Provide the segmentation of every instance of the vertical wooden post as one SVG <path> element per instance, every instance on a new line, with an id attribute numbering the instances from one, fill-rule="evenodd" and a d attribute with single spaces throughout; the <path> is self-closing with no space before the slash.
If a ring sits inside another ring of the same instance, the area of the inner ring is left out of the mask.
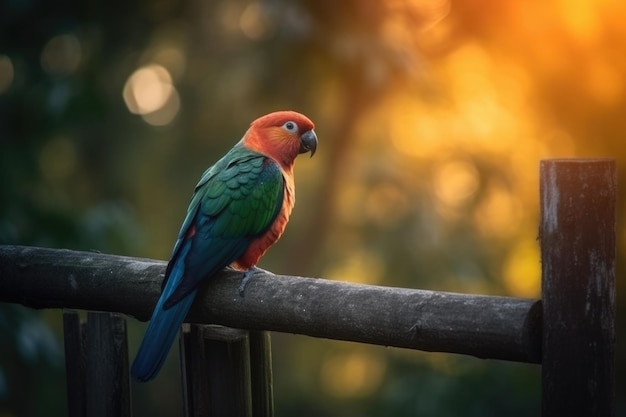
<path id="1" fill-rule="evenodd" d="M 589 416 L 608 417 L 615 415 L 614 359 L 615 329 L 615 243 L 616 169 L 614 160 L 604 159 L 593 160 L 573 159 L 569 160 L 546 160 L 541 162 L 540 174 L 542 283 L 543 317 L 542 376 L 542 412 L 544 416 Z"/>
<path id="2" fill-rule="evenodd" d="M 131 409 L 126 320 L 122 315 L 111 313 L 88 313 L 87 323 L 81 323 L 77 312 L 69 312 L 64 314 L 65 351 L 68 395 L 68 415 L 73 416 L 100 417 L 118 416 L 128 417 L 132 414 Z"/>
<path id="3" fill-rule="evenodd" d="M 86 400 L 87 417 L 131 416 L 130 386 L 126 320 L 122 315 L 113 313 L 88 312 L 87 324 L 86 345 L 87 349 L 86 378 L 87 393 Z"/>
<path id="4" fill-rule="evenodd" d="M 252 417 L 252 407 L 250 377 L 250 352 L 249 339 L 247 331 L 212 325 L 183 324 L 180 343 L 184 412 L 185 417 L 231 416 L 236 417 Z"/>
<path id="5" fill-rule="evenodd" d="M 85 385 L 86 377 L 86 354 L 85 324 L 81 322 L 78 312 L 74 311 L 68 311 L 63 313 L 66 377 L 67 397 L 68 417 L 86 417 L 86 389 Z"/>
<path id="6" fill-rule="evenodd" d="M 271 339 L 270 332 L 264 331 L 250 331 L 250 353 L 251 375 L 252 403 L 253 417 L 273 417 L 274 413 L 272 360 L 271 349 Z"/>

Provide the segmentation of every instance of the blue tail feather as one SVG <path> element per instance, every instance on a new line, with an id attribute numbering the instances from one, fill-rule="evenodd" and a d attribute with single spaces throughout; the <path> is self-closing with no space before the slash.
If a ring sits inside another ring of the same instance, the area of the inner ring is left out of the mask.
<path id="1" fill-rule="evenodd" d="M 182 261 L 174 265 L 171 271 L 170 276 L 152 315 L 152 317 L 132 366 L 131 375 L 133 379 L 144 382 L 151 380 L 157 375 L 165 360 L 184 320 L 193 302 L 197 291 L 194 290 L 170 308 L 164 309 L 164 303 L 174 290 L 182 278 L 184 268 Z"/>

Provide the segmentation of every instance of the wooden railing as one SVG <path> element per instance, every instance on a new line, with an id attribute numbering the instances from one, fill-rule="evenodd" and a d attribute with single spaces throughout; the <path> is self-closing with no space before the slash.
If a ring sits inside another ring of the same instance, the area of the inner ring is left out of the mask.
<path id="1" fill-rule="evenodd" d="M 241 273 L 225 271 L 203 284 L 189 314 L 180 334 L 185 416 L 212 415 L 272 416 L 273 412 L 270 331 L 430 351 L 447 352 L 542 365 L 542 411 L 544 416 L 614 416 L 615 217 L 616 177 L 614 160 L 595 160 L 548 160 L 541 163 L 540 197 L 541 205 L 542 300 L 534 300 L 354 284 L 320 279 L 262 274 L 250 282 L 243 297 L 238 294 Z M 87 252 L 2 245 L 0 249 L 0 302 L 18 303 L 31 308 L 63 308 L 116 313 L 112 314 L 91 313 L 82 325 L 74 312 L 64 318 L 70 416 L 131 415 L 125 319 L 119 313 L 148 320 L 159 295 L 166 262 Z"/>

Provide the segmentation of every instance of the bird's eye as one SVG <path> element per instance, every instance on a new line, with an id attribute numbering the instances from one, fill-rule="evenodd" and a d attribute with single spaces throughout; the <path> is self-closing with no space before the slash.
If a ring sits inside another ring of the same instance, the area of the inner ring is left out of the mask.
<path id="1" fill-rule="evenodd" d="M 291 133 L 294 133 L 298 131 L 298 127 L 296 123 L 291 121 L 287 121 L 289 122 L 284 123 L 282 127 L 286 130 Z"/>

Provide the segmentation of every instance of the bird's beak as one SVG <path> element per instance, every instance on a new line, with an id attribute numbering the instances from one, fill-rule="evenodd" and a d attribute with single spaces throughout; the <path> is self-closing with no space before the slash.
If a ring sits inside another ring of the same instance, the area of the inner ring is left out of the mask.
<path id="1" fill-rule="evenodd" d="M 299 153 L 305 153 L 311 151 L 311 157 L 314 155 L 317 147 L 318 140 L 314 130 L 309 130 L 301 135 L 301 142 L 300 146 Z"/>

